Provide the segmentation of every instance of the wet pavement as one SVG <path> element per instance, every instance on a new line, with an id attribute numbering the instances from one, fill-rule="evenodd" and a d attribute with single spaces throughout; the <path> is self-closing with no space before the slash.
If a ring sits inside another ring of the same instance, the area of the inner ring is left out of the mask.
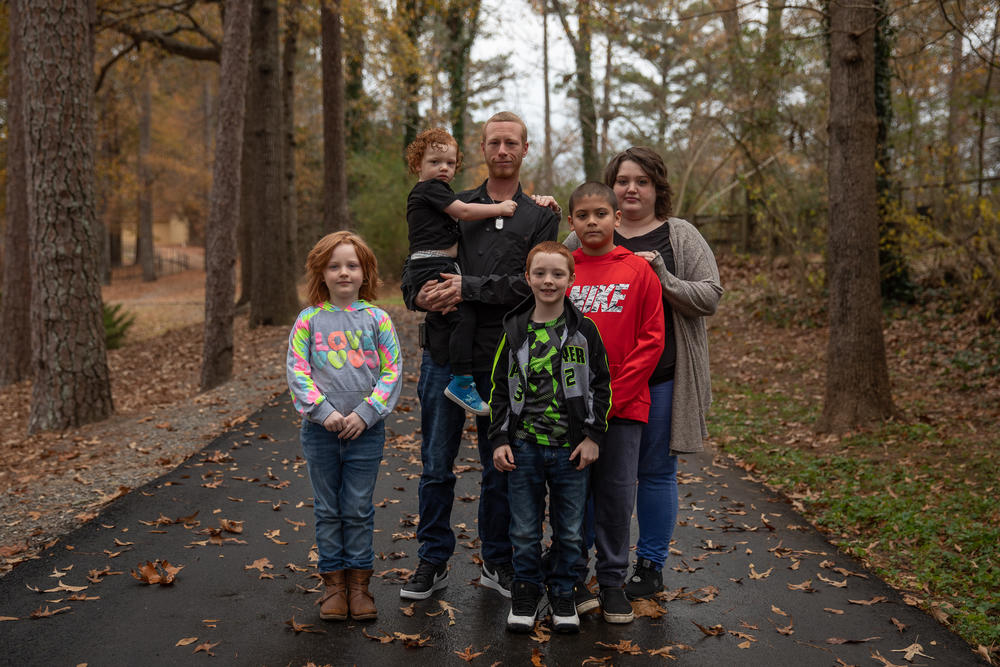
<path id="1" fill-rule="evenodd" d="M 666 589 L 657 604 L 643 607 L 634 624 L 611 626 L 594 613 L 583 616 L 579 635 L 511 635 L 503 628 L 509 603 L 494 591 L 480 586 L 476 524 L 479 466 L 475 447 L 466 439 L 456 464 L 459 475 L 453 521 L 459 536 L 447 587 L 429 599 L 411 604 L 398 598 L 402 579 L 416 564 L 415 520 L 420 464 L 415 375 L 410 371 L 399 408 L 387 421 L 387 446 L 376 494 L 375 574 L 371 584 L 381 616 L 375 622 L 325 622 L 318 619 L 310 486 L 297 440 L 297 417 L 286 398 L 276 401 L 169 474 L 111 504 L 93 521 L 63 538 L 38 559 L 21 564 L 0 580 L 0 618 L 0 643 L 4 665 L 326 665 L 478 664 L 485 665 L 675 664 L 680 665 L 984 665 L 960 638 L 913 606 L 856 561 L 836 551 L 785 502 L 745 476 L 744 471 L 703 455 L 681 458 L 679 524 L 664 575 Z M 171 585 L 146 584 L 130 573 L 155 560 L 179 568 Z"/>

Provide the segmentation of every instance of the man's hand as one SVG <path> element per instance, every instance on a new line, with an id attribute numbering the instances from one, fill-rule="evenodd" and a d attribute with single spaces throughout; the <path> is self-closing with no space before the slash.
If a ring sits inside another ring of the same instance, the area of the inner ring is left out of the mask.
<path id="1" fill-rule="evenodd" d="M 599 458 L 599 447 L 593 440 L 588 437 L 583 440 L 574 450 L 569 457 L 571 461 L 579 457 L 579 461 L 576 470 L 582 470 Z"/>
<path id="2" fill-rule="evenodd" d="M 462 300 L 461 293 L 462 286 L 461 282 L 462 276 L 457 274 L 441 273 L 442 281 L 427 281 L 414 299 L 416 305 L 426 311 L 438 311 L 445 314 L 455 309 L 456 305 Z"/>
<path id="3" fill-rule="evenodd" d="M 493 457 L 493 463 L 495 468 L 502 472 L 508 472 L 513 470 L 517 467 L 514 463 L 513 452 L 508 444 L 504 444 L 494 450 Z"/>
<path id="4" fill-rule="evenodd" d="M 343 418 L 343 426 L 338 434 L 341 439 L 346 440 L 354 440 L 366 430 L 367 426 L 362 418 L 355 412 L 351 412 L 347 417 Z"/>

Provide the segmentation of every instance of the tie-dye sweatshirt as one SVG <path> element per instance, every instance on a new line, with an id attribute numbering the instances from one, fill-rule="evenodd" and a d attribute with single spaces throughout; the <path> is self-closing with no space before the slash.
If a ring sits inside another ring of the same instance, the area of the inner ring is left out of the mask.
<path id="1" fill-rule="evenodd" d="M 402 386 L 401 349 L 392 321 L 386 312 L 365 301 L 359 300 L 343 310 L 327 302 L 304 309 L 299 315 L 290 333 L 286 365 L 287 379 L 295 408 L 308 420 L 321 424 L 335 409 L 345 416 L 357 412 L 368 427 L 385 418 L 396 405 Z"/>

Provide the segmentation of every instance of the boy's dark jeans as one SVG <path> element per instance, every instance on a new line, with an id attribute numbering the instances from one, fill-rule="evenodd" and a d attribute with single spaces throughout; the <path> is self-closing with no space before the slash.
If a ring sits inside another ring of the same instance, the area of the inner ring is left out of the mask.
<path id="1" fill-rule="evenodd" d="M 581 529 L 588 490 L 589 468 L 576 470 L 577 461 L 569 461 L 574 447 L 543 446 L 519 440 L 511 443 L 516 468 L 507 474 L 511 516 L 510 535 L 514 556 L 515 581 L 525 581 L 541 586 L 547 582 L 552 595 L 558 597 L 572 597 L 576 576 L 575 567 L 582 554 L 583 542 Z M 543 574 L 541 559 L 542 520 L 545 513 L 546 486 L 548 488 L 550 521 L 553 527 L 553 561 L 547 575 Z"/>

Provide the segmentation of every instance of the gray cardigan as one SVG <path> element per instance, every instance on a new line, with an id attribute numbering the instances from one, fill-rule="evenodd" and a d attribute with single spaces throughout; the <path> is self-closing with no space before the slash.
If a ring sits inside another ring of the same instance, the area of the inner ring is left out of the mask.
<path id="1" fill-rule="evenodd" d="M 696 452 L 703 450 L 703 440 L 708 434 L 705 416 L 712 402 L 707 331 L 704 318 L 715 313 L 723 292 L 716 260 L 708 244 L 695 227 L 685 220 L 671 217 L 668 221 L 670 225 L 670 238 L 677 275 L 667 272 L 659 253 L 651 264 L 660 279 L 664 295 L 672 307 L 677 350 L 673 393 L 670 453 Z M 574 232 L 562 242 L 572 250 L 581 246 Z"/>

